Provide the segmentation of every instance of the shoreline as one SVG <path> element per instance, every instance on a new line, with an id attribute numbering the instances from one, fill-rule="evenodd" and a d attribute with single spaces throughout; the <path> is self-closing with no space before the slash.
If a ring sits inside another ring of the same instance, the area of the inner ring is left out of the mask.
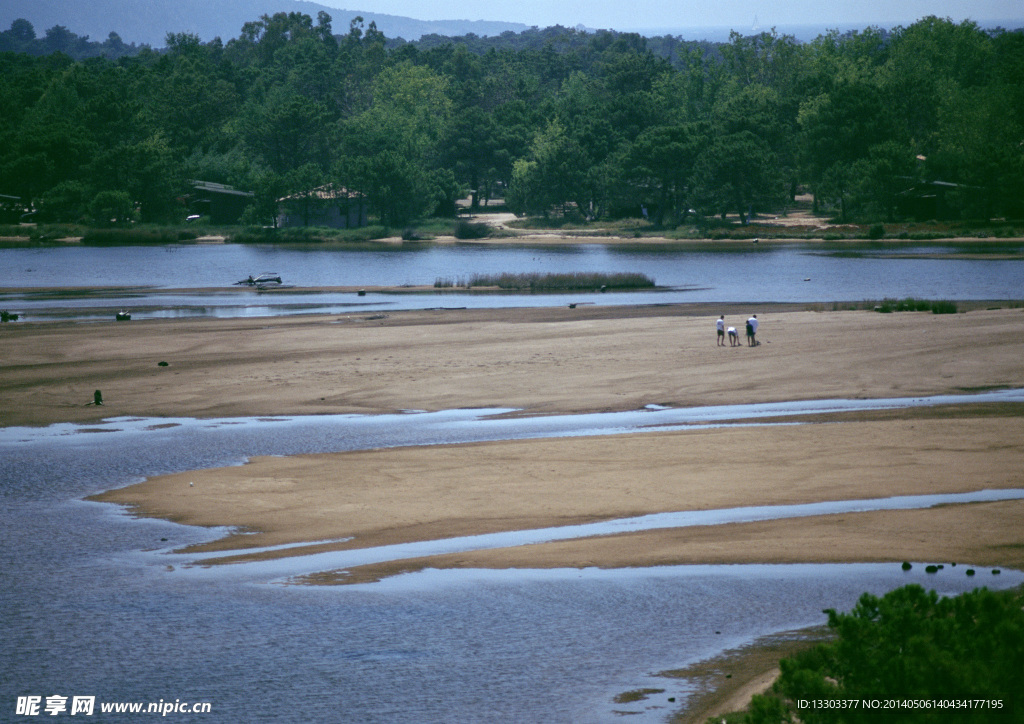
<path id="1" fill-rule="evenodd" d="M 793 631 L 784 631 L 762 637 L 742 647 L 722 651 L 719 655 L 696 662 L 681 669 L 661 672 L 662 676 L 695 680 L 701 688 L 690 698 L 689 705 L 675 713 L 669 720 L 673 724 L 704 724 L 710 717 L 716 717 L 747 708 L 753 695 L 765 693 L 779 676 L 779 660 L 821 643 L 832 640 L 833 636 L 826 626 L 815 626 Z"/>
<path id="2" fill-rule="evenodd" d="M 460 239 L 452 235 L 441 234 L 429 239 L 406 240 L 399 236 L 355 240 L 333 239 L 306 241 L 286 241 L 234 242 L 224 234 L 212 234 L 164 243 L 140 242 L 126 246 L 176 246 L 248 243 L 291 248 L 301 246 L 324 247 L 340 246 L 392 248 L 396 246 L 463 245 L 498 246 L 592 244 L 654 246 L 674 245 L 685 246 L 727 246 L 741 244 L 829 245 L 841 248 L 856 245 L 870 246 L 874 248 L 962 244 L 986 247 L 1024 243 L 1023 236 L 958 236 L 935 231 L 914 232 L 929 238 L 868 237 L 865 229 L 871 225 L 777 223 L 777 220 L 754 221 L 750 226 L 725 227 L 708 236 L 678 238 L 649 233 L 600 228 L 533 229 L 498 226 L 499 235 L 474 239 Z M 56 248 L 82 244 L 82 237 L 35 240 L 30 235 L 0 236 L 0 248 Z M 486 221 L 489 215 L 485 213 L 473 217 Z"/>

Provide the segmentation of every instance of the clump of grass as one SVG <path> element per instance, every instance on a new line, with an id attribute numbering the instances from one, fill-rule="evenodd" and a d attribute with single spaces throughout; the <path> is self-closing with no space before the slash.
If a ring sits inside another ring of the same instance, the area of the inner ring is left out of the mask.
<path id="1" fill-rule="evenodd" d="M 637 702 L 645 699 L 649 696 L 655 694 L 664 693 L 665 689 L 647 688 L 620 693 L 613 698 L 614 702 L 620 704 Z"/>
<path id="2" fill-rule="evenodd" d="M 404 241 L 427 241 L 430 237 L 413 227 L 406 227 L 401 234 L 401 239 Z"/>
<path id="3" fill-rule="evenodd" d="M 322 227 L 272 228 L 249 228 L 236 233 L 231 236 L 232 243 L 249 244 L 280 244 L 303 243 L 308 244 L 338 242 L 355 242 L 370 241 L 387 237 L 389 231 L 379 224 L 350 229 L 331 229 Z"/>
<path id="4" fill-rule="evenodd" d="M 902 300 L 892 299 L 885 299 L 880 303 L 874 306 L 874 310 L 883 313 L 887 313 L 911 311 L 915 312 L 930 311 L 934 314 L 957 314 L 958 308 L 955 302 L 946 300 L 931 301 L 908 297 Z"/>
<path id="5" fill-rule="evenodd" d="M 504 274 L 495 275 L 473 275 L 466 284 L 466 288 L 479 287 L 496 287 L 509 290 L 539 292 L 583 290 L 601 290 L 654 288 L 655 282 L 651 278 L 639 273 L 552 273 L 546 274 L 532 273 Z"/>

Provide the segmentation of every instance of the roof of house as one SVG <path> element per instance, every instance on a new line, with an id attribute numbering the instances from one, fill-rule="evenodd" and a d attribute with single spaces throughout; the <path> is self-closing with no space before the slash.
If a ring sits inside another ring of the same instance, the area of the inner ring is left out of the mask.
<path id="1" fill-rule="evenodd" d="M 192 180 L 190 183 L 193 188 L 199 191 L 204 191 L 208 193 L 243 196 L 250 197 L 254 196 L 254 192 L 242 191 L 227 185 L 206 181 Z"/>
<path id="2" fill-rule="evenodd" d="M 327 184 L 304 192 L 299 192 L 277 199 L 278 202 L 293 200 L 305 200 L 311 198 L 324 201 L 339 199 L 345 199 L 366 196 L 361 192 L 351 190 L 345 187 L 332 184 Z"/>

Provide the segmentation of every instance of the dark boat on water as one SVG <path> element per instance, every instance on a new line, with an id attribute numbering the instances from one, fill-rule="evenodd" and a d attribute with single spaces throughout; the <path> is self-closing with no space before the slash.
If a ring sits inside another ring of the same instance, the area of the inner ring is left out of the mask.
<path id="1" fill-rule="evenodd" d="M 250 275 L 248 278 L 235 282 L 235 285 L 241 285 L 254 286 L 274 284 L 278 285 L 282 284 L 282 279 L 280 275 L 272 272 L 268 273 L 264 273 L 257 276 Z"/>

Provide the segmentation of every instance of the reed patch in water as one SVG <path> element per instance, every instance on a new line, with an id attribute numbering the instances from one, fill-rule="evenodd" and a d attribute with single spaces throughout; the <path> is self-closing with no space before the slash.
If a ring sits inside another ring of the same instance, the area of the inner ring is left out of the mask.
<path id="1" fill-rule="evenodd" d="M 927 300 L 911 298 L 901 300 L 893 299 L 885 299 L 874 307 L 875 312 L 886 313 L 910 311 L 930 311 L 934 314 L 955 314 L 958 310 L 956 302 L 945 300 Z"/>
<path id="2" fill-rule="evenodd" d="M 505 273 L 494 275 L 475 274 L 466 279 L 439 278 L 435 281 L 434 288 L 445 288 L 462 287 L 468 289 L 475 287 L 486 287 L 517 291 L 542 292 L 567 291 L 595 291 L 637 289 L 648 289 L 656 287 L 654 280 L 644 274 L 636 273 L 578 273 Z"/>

